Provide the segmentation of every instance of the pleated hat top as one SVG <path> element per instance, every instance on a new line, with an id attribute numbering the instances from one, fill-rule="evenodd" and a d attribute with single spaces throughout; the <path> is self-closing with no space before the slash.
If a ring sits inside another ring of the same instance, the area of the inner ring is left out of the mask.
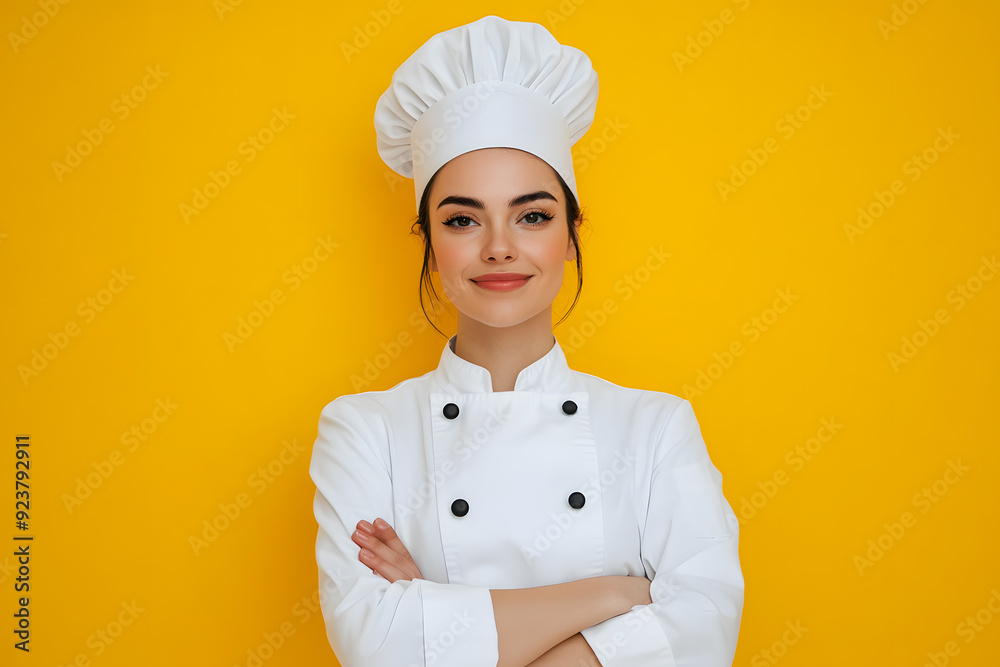
<path id="1" fill-rule="evenodd" d="M 541 24 L 510 21 L 491 15 L 433 36 L 400 65 L 375 108 L 375 124 L 378 154 L 395 173 L 414 180 L 417 208 L 430 178 L 450 160 L 471 151 L 490 147 L 506 147 L 524 150 L 547 162 L 563 179 L 579 202 L 571 154 L 572 145 L 587 132 L 594 120 L 598 90 L 598 76 L 585 52 L 560 43 Z"/>

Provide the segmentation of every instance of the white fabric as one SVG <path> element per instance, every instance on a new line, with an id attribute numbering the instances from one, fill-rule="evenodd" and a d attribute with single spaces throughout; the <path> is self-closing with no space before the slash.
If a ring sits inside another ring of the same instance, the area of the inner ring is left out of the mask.
<path id="1" fill-rule="evenodd" d="M 513 391 L 493 392 L 489 372 L 453 353 L 454 336 L 445 346 L 437 369 L 386 390 L 340 396 L 323 408 L 309 471 L 317 488 L 314 507 L 319 528 L 316 546 L 322 609 L 331 646 L 344 667 L 495 667 L 498 661 L 498 638 L 489 589 L 534 587 L 605 575 L 649 576 L 653 601 L 581 631 L 605 667 L 730 667 L 734 657 L 743 604 L 744 583 L 738 557 L 738 521 L 722 492 L 722 477 L 710 459 L 690 402 L 670 394 L 622 387 L 569 368 L 559 344 L 519 373 Z M 358 560 L 359 547 L 350 539 L 358 521 L 380 517 L 391 523 L 425 578 L 390 583 Z M 458 497 L 469 502 L 468 514 L 459 518 L 450 510 Z M 579 490 L 586 502 L 579 510 L 569 506 L 568 497 Z M 442 415 L 447 402 L 460 407 L 455 420 Z M 574 415 L 561 410 L 566 399 L 578 404 Z"/>
<path id="2" fill-rule="evenodd" d="M 559 43 L 543 26 L 535 23 L 509 21 L 492 15 L 433 36 L 402 63 L 376 105 L 375 122 L 378 152 L 387 165 L 400 175 L 414 179 L 417 206 L 429 179 L 450 160 L 469 151 L 491 147 L 509 147 L 522 149 L 546 161 L 562 177 L 579 201 L 571 156 L 572 145 L 583 136 L 593 123 L 598 93 L 598 76 L 585 52 Z"/>

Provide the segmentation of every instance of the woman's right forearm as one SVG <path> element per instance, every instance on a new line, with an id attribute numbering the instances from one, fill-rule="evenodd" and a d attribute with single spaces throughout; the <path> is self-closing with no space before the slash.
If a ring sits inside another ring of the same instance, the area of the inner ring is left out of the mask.
<path id="1" fill-rule="evenodd" d="M 524 667 L 556 645 L 584 629 L 630 610 L 634 602 L 621 584 L 625 577 L 604 576 L 583 579 L 554 585 L 517 589 L 491 589 L 499 646 L 499 667 Z"/>

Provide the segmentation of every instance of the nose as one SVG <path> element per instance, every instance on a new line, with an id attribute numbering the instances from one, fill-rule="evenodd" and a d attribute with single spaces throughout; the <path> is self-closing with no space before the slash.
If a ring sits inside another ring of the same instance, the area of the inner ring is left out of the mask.
<path id="1" fill-rule="evenodd" d="M 497 224 L 491 224 L 487 233 L 483 249 L 483 259 L 490 262 L 503 261 L 509 261 L 515 259 L 517 255 L 515 245 L 511 235 L 511 231 L 504 222 Z"/>

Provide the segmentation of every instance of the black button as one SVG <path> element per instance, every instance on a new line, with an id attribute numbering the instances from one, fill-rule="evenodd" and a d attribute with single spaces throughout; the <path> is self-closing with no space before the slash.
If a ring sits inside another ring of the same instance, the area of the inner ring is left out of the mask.
<path id="1" fill-rule="evenodd" d="M 463 499 L 458 499 L 453 502 L 451 506 L 451 510 L 454 515 L 458 517 L 463 517 L 467 514 L 469 510 L 469 506 L 468 502 Z"/>
<path id="2" fill-rule="evenodd" d="M 580 492 L 573 492 L 569 497 L 569 505 L 575 509 L 579 509 L 583 507 L 585 503 L 585 496 Z"/>
<path id="3" fill-rule="evenodd" d="M 443 411 L 444 416 L 449 419 L 455 419 L 459 413 L 459 409 L 457 405 L 453 403 L 449 403 L 444 406 Z"/>
<path id="4" fill-rule="evenodd" d="M 565 414 L 569 415 L 573 415 L 577 410 L 577 404 L 571 400 L 566 400 L 562 405 L 562 409 Z"/>

